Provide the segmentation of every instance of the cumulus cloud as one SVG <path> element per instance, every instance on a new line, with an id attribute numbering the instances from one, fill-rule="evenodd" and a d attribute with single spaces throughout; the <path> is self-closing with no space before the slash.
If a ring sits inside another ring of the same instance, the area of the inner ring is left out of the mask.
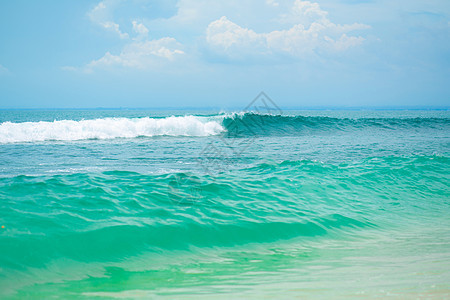
<path id="1" fill-rule="evenodd" d="M 233 60 L 269 58 L 268 62 L 286 58 L 296 60 L 342 52 L 361 45 L 365 39 L 358 31 L 371 28 L 363 24 L 336 24 L 331 21 L 327 11 L 322 10 L 318 3 L 300 0 L 291 0 L 284 2 L 276 0 L 266 0 L 264 5 L 260 6 L 260 1 L 254 0 L 243 1 L 235 0 L 226 1 L 214 0 L 179 0 L 177 14 L 168 18 L 158 18 L 150 20 L 141 15 L 127 21 L 131 23 L 132 29 L 128 32 L 123 32 L 113 20 L 114 11 L 122 0 L 101 0 L 88 14 L 91 20 L 122 38 L 122 48 L 118 51 L 105 51 L 104 55 L 80 67 L 64 67 L 65 70 L 82 70 L 90 73 L 97 69 L 116 67 L 143 69 L 151 69 L 187 57 L 201 53 L 197 37 L 206 32 L 205 38 L 207 47 L 212 53 Z M 186 47 L 178 42 L 175 38 L 165 35 L 168 31 L 183 37 Z M 258 11 L 247 16 L 235 12 L 249 12 L 255 7 L 259 7 Z M 152 34 L 165 38 L 151 39 Z M 185 49 L 190 49 L 192 55 L 186 55 Z M 241 26 L 242 21 L 253 25 Z"/>
<path id="2" fill-rule="evenodd" d="M 146 69 L 159 63 L 161 59 L 168 61 L 173 61 L 178 56 L 185 53 L 180 49 L 181 45 L 174 38 L 166 37 L 157 40 L 135 41 L 125 46 L 119 55 L 114 55 L 108 52 L 101 58 L 97 60 L 94 60 L 85 66 L 84 70 L 90 72 L 95 69 L 116 66 L 128 68 Z"/>
<path id="3" fill-rule="evenodd" d="M 121 39 L 125 39 L 129 37 L 128 34 L 121 31 L 119 25 L 111 20 L 111 12 L 113 4 L 110 1 L 106 0 L 99 3 L 90 11 L 88 13 L 89 18 L 95 23 L 96 23 L 105 29 L 112 32 L 116 33 Z"/>
<path id="4" fill-rule="evenodd" d="M 221 49 L 225 52 L 232 52 L 240 49 L 240 51 L 258 49 L 263 49 L 267 47 L 267 41 L 264 36 L 253 31 L 253 30 L 244 28 L 232 22 L 224 16 L 208 25 L 206 33 L 206 38 L 208 43 L 217 49 Z"/>
<path id="5" fill-rule="evenodd" d="M 61 69 L 68 71 L 81 71 L 89 73 L 99 69 L 105 69 L 113 67 L 131 68 L 138 69 L 147 69 L 162 63 L 174 61 L 179 56 L 183 55 L 182 45 L 173 38 L 167 37 L 156 39 L 149 39 L 149 30 L 144 24 L 137 21 L 131 21 L 134 34 L 132 39 L 129 39 L 118 54 L 114 54 L 108 51 L 99 59 L 93 60 L 82 67 L 65 66 Z M 120 38 L 130 38 L 130 33 L 121 32 L 118 25 L 110 21 L 106 21 L 110 16 L 111 13 L 106 0 L 97 5 L 94 9 L 89 12 L 89 16 L 107 29 L 110 29 L 119 34 Z"/>
<path id="6" fill-rule="evenodd" d="M 244 57 L 248 55 L 262 55 L 277 54 L 288 55 L 296 57 L 302 57 L 309 54 L 314 54 L 319 51 L 338 52 L 360 45 L 365 39 L 361 36 L 350 36 L 349 32 L 357 30 L 362 30 L 370 28 L 369 26 L 357 23 L 349 25 L 334 24 L 329 20 L 327 12 L 322 10 L 318 4 L 307 1 L 296 0 L 289 14 L 283 15 L 283 19 L 287 22 L 294 22 L 291 28 L 283 30 L 277 30 L 265 33 L 257 33 L 251 29 L 244 28 L 234 23 L 224 16 L 217 20 L 210 23 L 206 31 L 206 41 L 214 51 L 232 58 Z"/>
<path id="7" fill-rule="evenodd" d="M 318 3 L 313 3 L 309 1 L 296 0 L 293 5 L 291 10 L 289 14 L 282 15 L 282 18 L 286 20 L 293 19 L 296 23 L 300 23 L 306 25 L 315 22 L 321 22 L 325 23 L 329 22 L 328 19 L 328 12 L 321 9 Z"/>

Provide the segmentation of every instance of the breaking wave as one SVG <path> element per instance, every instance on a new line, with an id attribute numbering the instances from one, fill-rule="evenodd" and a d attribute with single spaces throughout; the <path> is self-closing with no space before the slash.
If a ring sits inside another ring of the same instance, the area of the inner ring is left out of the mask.
<path id="1" fill-rule="evenodd" d="M 216 135 L 224 131 L 223 126 L 218 122 L 205 117 L 189 116 L 184 116 L 178 117 L 172 116 L 165 118 L 111 118 L 87 120 L 76 121 L 72 120 L 61 120 L 50 122 L 41 121 L 39 122 L 27 122 L 19 123 L 5 122 L 0 125 L 0 143 L 32 142 L 47 141 L 69 141 L 95 139 L 131 138 L 140 137 L 169 136 L 193 136 L 198 137 Z"/>
<path id="2" fill-rule="evenodd" d="M 265 136 L 270 135 L 278 136 L 285 135 L 291 135 L 326 134 L 334 132 L 348 132 L 364 130 L 390 131 L 399 130 L 438 130 L 446 132 L 450 129 L 450 118 L 361 118 L 357 119 L 345 118 L 275 115 L 248 113 L 221 114 L 208 116 L 174 116 L 163 118 L 107 118 L 77 121 L 73 120 L 63 120 L 15 123 L 11 122 L 0 123 L 0 143 L 34 142 L 47 141 L 72 141 L 79 140 L 171 136 L 200 137 L 217 135 L 222 133 L 227 137 Z"/>

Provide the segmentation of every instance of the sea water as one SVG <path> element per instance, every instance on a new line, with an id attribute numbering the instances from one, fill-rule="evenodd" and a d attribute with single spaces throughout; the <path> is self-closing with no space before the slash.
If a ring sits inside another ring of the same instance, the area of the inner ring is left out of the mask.
<path id="1" fill-rule="evenodd" d="M 172 299 L 251 298 L 347 298 L 351 297 L 450 298 L 450 111 L 287 111 L 276 113 L 252 112 L 112 110 L 0 110 L 0 299 L 105 299 L 168 298 Z"/>

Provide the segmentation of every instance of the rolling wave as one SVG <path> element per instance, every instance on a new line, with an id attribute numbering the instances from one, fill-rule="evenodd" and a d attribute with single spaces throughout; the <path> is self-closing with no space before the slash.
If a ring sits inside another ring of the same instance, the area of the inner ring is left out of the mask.
<path id="1" fill-rule="evenodd" d="M 450 118 L 427 118 L 423 117 L 417 118 L 339 118 L 320 116 L 298 116 L 276 115 L 249 113 L 235 113 L 224 118 L 222 124 L 225 128 L 227 137 L 236 137 L 258 135 L 303 135 L 319 133 L 340 132 L 371 129 L 382 130 L 414 130 L 425 129 L 450 130 Z"/>
<path id="2" fill-rule="evenodd" d="M 163 118 L 108 118 L 76 121 L 68 120 L 13 123 L 5 122 L 0 124 L 0 143 L 34 142 L 47 141 L 68 141 L 98 139 L 131 138 L 141 137 L 172 136 L 202 137 L 223 134 L 227 137 L 236 137 L 278 135 L 300 135 L 373 129 L 380 130 L 422 130 L 431 129 L 445 131 L 450 130 L 450 118 L 361 118 L 357 119 L 345 118 L 274 115 L 250 113 L 233 113 L 208 116 L 174 116 Z"/>
<path id="3" fill-rule="evenodd" d="M 195 136 L 199 137 L 204 136 L 216 135 L 225 130 L 219 122 L 204 117 L 188 116 L 177 117 L 174 116 L 165 118 L 111 118 L 88 120 L 75 121 L 71 120 L 64 120 L 49 122 L 27 122 L 19 123 L 5 122 L 0 125 L 0 143 L 32 142 L 47 141 L 68 141 L 96 139 L 133 138 L 137 137 L 172 136 Z"/>

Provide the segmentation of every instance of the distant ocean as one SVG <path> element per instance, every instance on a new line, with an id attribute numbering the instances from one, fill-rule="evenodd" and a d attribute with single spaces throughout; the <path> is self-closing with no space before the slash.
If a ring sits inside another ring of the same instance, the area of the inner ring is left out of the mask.
<path id="1" fill-rule="evenodd" d="M 342 111 L 266 111 L 262 109 L 237 112 L 204 111 L 90 110 L 0 110 L 0 299 L 112 299 L 161 298 L 174 299 L 351 298 L 450 298 L 450 111 Z"/>

